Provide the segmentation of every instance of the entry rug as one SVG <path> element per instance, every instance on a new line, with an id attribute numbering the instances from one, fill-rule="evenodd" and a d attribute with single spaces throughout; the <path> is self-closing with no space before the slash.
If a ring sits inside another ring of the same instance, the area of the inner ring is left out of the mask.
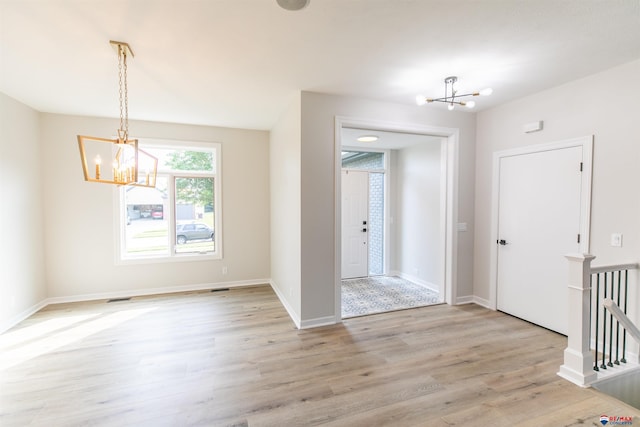
<path id="1" fill-rule="evenodd" d="M 409 281 L 396 277 L 376 277 L 342 280 L 342 317 L 346 318 L 384 312 L 431 305 L 440 303 L 438 293 Z"/>

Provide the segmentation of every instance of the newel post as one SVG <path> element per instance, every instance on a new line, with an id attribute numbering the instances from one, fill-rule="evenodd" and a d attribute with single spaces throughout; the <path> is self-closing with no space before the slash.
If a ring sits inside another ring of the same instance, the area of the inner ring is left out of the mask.
<path id="1" fill-rule="evenodd" d="M 590 348 L 590 297 L 591 287 L 590 283 L 591 261 L 596 257 L 588 254 L 569 254 L 565 256 L 569 262 L 568 291 L 568 345 L 564 352 L 564 363 L 560 368 L 558 375 L 582 387 L 588 387 L 598 376 L 593 370 L 594 358 Z"/>

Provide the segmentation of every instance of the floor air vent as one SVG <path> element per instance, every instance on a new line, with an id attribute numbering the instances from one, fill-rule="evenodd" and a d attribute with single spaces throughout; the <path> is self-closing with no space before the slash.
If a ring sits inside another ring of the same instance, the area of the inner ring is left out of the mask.
<path id="1" fill-rule="evenodd" d="M 127 301 L 131 300 L 131 297 L 127 297 L 123 298 L 116 298 L 107 300 L 107 303 L 118 302 Z"/>
<path id="2" fill-rule="evenodd" d="M 218 289 L 212 289 L 211 292 L 218 292 L 229 291 L 229 288 L 222 288 Z"/>

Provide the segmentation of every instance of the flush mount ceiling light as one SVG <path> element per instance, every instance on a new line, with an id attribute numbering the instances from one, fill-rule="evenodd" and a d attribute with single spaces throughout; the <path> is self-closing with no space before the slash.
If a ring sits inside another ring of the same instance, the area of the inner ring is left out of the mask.
<path id="1" fill-rule="evenodd" d="M 278 5 L 284 9 L 292 11 L 295 11 L 300 10 L 304 8 L 309 4 L 310 0 L 277 0 Z"/>
<path id="2" fill-rule="evenodd" d="M 445 96 L 441 98 L 427 98 L 423 95 L 416 96 L 416 103 L 419 105 L 423 105 L 427 103 L 440 102 L 448 104 L 448 108 L 450 111 L 454 109 L 456 104 L 462 106 L 469 108 L 473 108 L 475 105 L 475 101 L 465 101 L 460 99 L 460 98 L 490 95 L 492 92 L 492 88 L 487 88 L 480 91 L 464 94 L 458 94 L 454 86 L 458 79 L 455 75 L 449 77 L 445 78 Z"/>
<path id="3" fill-rule="evenodd" d="M 359 142 L 374 142 L 378 140 L 379 138 L 378 136 L 372 135 L 364 135 L 357 138 L 358 143 Z"/>
<path id="4" fill-rule="evenodd" d="M 118 54 L 119 88 L 120 127 L 117 131 L 117 139 L 77 135 L 85 181 L 121 185 L 131 185 L 147 187 L 155 187 L 158 159 L 143 150 L 138 149 L 138 139 L 129 139 L 128 118 L 127 56 L 134 56 L 128 43 L 109 41 Z M 89 170 L 87 158 L 93 159 L 94 170 Z M 103 159 L 108 160 L 107 166 L 103 167 Z"/>

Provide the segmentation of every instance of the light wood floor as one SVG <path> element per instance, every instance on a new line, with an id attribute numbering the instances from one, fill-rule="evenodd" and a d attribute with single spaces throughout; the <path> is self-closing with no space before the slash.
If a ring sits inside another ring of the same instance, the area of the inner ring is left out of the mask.
<path id="1" fill-rule="evenodd" d="M 600 426 L 599 415 L 634 416 L 639 423 L 640 412 L 595 390 L 578 388 L 557 376 L 567 338 L 509 316 L 473 305 L 453 307 L 442 305 L 350 319 L 340 325 L 297 331 L 271 289 L 264 286 L 211 293 L 194 293 L 135 298 L 127 302 L 98 302 L 67 304 L 48 307 L 0 337 L 0 426 L 297 426 L 556 426 L 579 425 Z"/>

